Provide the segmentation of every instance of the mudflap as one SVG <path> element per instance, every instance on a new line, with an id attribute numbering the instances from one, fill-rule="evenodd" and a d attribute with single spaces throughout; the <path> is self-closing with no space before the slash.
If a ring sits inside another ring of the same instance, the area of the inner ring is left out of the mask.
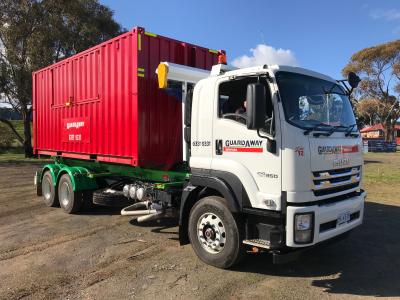
<path id="1" fill-rule="evenodd" d="M 34 180 L 34 184 L 36 188 L 36 192 L 37 196 L 42 196 L 42 185 L 41 183 L 42 171 L 36 171 L 35 174 Z"/>

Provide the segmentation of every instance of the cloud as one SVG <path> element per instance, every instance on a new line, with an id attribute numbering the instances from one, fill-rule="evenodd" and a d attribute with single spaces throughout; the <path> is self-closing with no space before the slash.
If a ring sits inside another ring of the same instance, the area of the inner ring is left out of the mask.
<path id="1" fill-rule="evenodd" d="M 238 57 L 233 60 L 231 64 L 236 67 L 241 68 L 262 65 L 266 64 L 271 65 L 277 64 L 282 65 L 298 66 L 298 63 L 293 52 L 288 49 L 275 48 L 271 46 L 264 44 L 258 44 L 254 49 L 250 49 L 251 55 L 243 55 Z"/>
<path id="2" fill-rule="evenodd" d="M 396 9 L 383 10 L 379 9 L 378 10 L 374 10 L 370 12 L 370 16 L 374 19 L 383 19 L 389 21 L 393 21 L 400 20 L 400 10 Z"/>

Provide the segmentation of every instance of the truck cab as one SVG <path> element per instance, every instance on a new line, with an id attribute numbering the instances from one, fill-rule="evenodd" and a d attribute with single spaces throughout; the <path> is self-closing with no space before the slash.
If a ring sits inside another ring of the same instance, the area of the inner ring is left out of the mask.
<path id="1" fill-rule="evenodd" d="M 209 77 L 201 80 L 195 85 L 193 93 L 187 95 L 185 113 L 185 139 L 191 176 L 182 196 L 181 209 L 181 236 L 185 237 L 185 227 L 197 254 L 208 263 L 224 267 L 229 265 L 240 255 L 230 255 L 231 261 L 215 258 L 227 248 L 228 238 L 219 238 L 218 223 L 212 222 L 214 216 L 221 224 L 223 217 L 219 215 L 220 207 L 214 207 L 209 212 L 212 216 L 207 215 L 207 209 L 192 222 L 193 206 L 200 199 L 213 197 L 227 207 L 235 221 L 237 232 L 229 237 L 239 236 L 238 249 L 245 245 L 279 254 L 287 254 L 299 249 L 304 249 L 347 232 L 362 224 L 365 194 L 361 185 L 363 159 L 361 141 L 347 90 L 337 81 L 325 75 L 301 68 L 284 66 L 262 66 L 235 70 L 219 65 L 214 67 Z M 211 199 L 204 206 L 210 208 Z"/>

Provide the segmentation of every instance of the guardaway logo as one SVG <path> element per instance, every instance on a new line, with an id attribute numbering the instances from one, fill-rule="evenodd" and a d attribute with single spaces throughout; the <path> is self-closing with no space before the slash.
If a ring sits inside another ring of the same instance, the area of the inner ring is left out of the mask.
<path id="1" fill-rule="evenodd" d="M 78 129 L 85 126 L 85 122 L 83 121 L 80 121 L 76 122 L 66 122 L 66 127 L 69 131 L 70 128 L 74 128 Z"/>
<path id="2" fill-rule="evenodd" d="M 225 142 L 224 149 L 223 147 L 224 152 L 244 152 L 257 153 L 261 153 L 263 152 L 262 141 L 260 140 L 226 140 Z"/>
<path id="3" fill-rule="evenodd" d="M 68 118 L 62 119 L 62 142 L 71 143 L 90 143 L 90 117 L 80 117 L 78 118 Z"/>
<path id="4" fill-rule="evenodd" d="M 345 145 L 341 146 L 319 146 L 318 148 L 318 152 L 320 155 L 333 154 L 340 154 L 351 153 L 355 153 L 359 151 L 359 149 L 358 145 Z"/>

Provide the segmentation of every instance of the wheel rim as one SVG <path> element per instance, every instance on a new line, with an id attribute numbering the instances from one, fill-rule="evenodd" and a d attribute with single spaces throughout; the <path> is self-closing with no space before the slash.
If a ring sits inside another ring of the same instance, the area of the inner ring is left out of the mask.
<path id="1" fill-rule="evenodd" d="M 47 178 L 46 177 L 43 181 L 42 188 L 42 193 L 46 201 L 49 201 L 51 198 L 51 183 L 49 179 Z"/>
<path id="2" fill-rule="evenodd" d="M 201 245 L 207 252 L 214 254 L 220 253 L 223 250 L 226 243 L 226 238 L 225 227 L 221 219 L 216 215 L 212 213 L 204 213 L 199 219 L 197 225 L 197 235 Z"/>
<path id="3" fill-rule="evenodd" d="M 67 182 L 63 182 L 60 186 L 59 195 L 61 203 L 64 206 L 62 207 L 67 207 L 70 201 L 70 188 Z"/>

